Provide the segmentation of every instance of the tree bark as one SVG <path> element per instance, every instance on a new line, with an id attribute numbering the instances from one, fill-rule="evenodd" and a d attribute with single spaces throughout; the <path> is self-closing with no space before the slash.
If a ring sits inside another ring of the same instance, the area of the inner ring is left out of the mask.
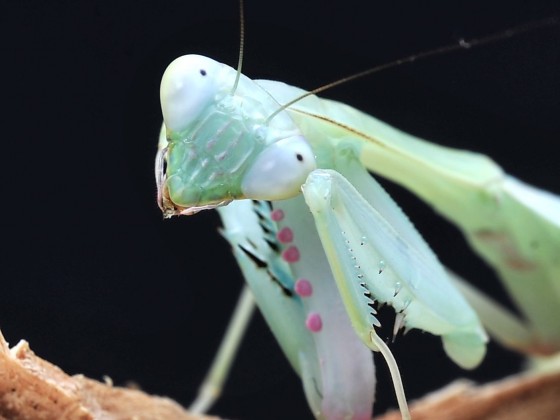
<path id="1" fill-rule="evenodd" d="M 485 385 L 479 385 L 463 380 L 459 380 L 438 391 L 434 392 L 411 404 L 411 415 L 414 420 L 507 420 L 549 420 L 560 419 L 560 373 L 546 374 L 527 374 L 516 375 Z M 376 418 L 376 420 L 401 420 L 399 411 L 392 411 Z"/>
<path id="2" fill-rule="evenodd" d="M 169 398 L 148 395 L 138 390 L 112 386 L 109 381 L 103 383 L 87 378 L 82 375 L 68 375 L 56 366 L 36 356 L 31 350 L 28 343 L 23 340 L 11 349 L 0 332 L 0 420 L 21 420 L 25 419 L 50 420 L 122 420 L 127 419 L 142 420 L 155 419 L 194 420 L 217 420 L 217 417 L 203 417 L 191 415 L 178 404 Z"/>
<path id="3" fill-rule="evenodd" d="M 218 420 L 218 417 L 191 415 L 177 403 L 168 398 L 148 395 L 142 391 L 114 386 L 108 380 L 105 384 L 79 375 L 69 376 L 56 366 L 36 356 L 24 339 L 11 349 L 0 332 L 0 420 L 19 420 L 28 419 L 47 420 L 51 419 L 104 420 L 144 419 L 173 420 Z M 480 420 L 560 419 L 560 373 L 544 374 L 526 374 L 517 375 L 489 384 L 480 386 L 463 380 L 458 381 L 411 404 L 411 413 L 414 420 L 431 419 Z M 397 412 L 390 412 L 375 418 L 378 420 L 399 420 L 401 415 Z"/>

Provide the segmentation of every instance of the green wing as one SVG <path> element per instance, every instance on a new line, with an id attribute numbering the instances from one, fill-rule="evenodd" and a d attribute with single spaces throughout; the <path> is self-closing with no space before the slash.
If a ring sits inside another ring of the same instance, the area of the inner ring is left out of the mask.
<path id="1" fill-rule="evenodd" d="M 398 315 L 395 328 L 417 328 L 442 336 L 444 347 L 449 356 L 462 367 L 471 368 L 479 364 L 485 352 L 486 336 L 475 313 L 449 280 L 442 266 L 399 207 L 349 152 L 342 150 L 337 155 L 336 170 L 317 170 L 312 172 L 303 188 L 305 199 L 311 210 L 333 273 L 355 329 L 371 348 L 370 334 L 375 320 L 371 320 L 371 309 L 364 301 L 364 295 L 393 306 Z"/>
<path id="2" fill-rule="evenodd" d="M 483 259 L 493 266 L 529 324 L 533 334 L 531 342 L 517 343 L 516 347 L 532 352 L 548 352 L 560 349 L 560 233 L 560 200 L 558 196 L 535 188 L 505 174 L 499 166 L 486 156 L 476 153 L 439 146 L 407 134 L 349 106 L 333 101 L 310 96 L 289 107 L 289 112 L 317 152 L 319 165 L 333 167 L 329 160 L 340 143 L 348 142 L 354 144 L 359 153 L 362 164 L 372 171 L 404 186 L 432 205 L 437 211 L 460 227 L 468 241 Z M 257 81 L 280 103 L 285 103 L 303 94 L 303 90 L 279 82 Z"/>

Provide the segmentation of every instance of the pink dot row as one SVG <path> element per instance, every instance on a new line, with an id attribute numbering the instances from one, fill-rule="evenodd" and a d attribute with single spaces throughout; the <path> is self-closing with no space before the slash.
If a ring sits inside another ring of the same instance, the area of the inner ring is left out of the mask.
<path id="1" fill-rule="evenodd" d="M 302 297 L 307 297 L 311 296 L 313 291 L 311 283 L 308 279 L 301 278 L 296 281 L 294 289 L 297 294 Z M 316 312 L 312 312 L 308 314 L 305 323 L 307 328 L 312 332 L 317 332 L 321 331 L 322 327 L 322 320 L 320 315 Z"/>
<path id="2" fill-rule="evenodd" d="M 302 297 L 307 297 L 311 296 L 313 291 L 311 283 L 309 280 L 302 278 L 297 280 L 294 287 L 296 294 Z M 308 314 L 305 323 L 306 327 L 312 332 L 319 332 L 322 328 L 322 320 L 320 315 L 316 312 L 312 312 Z M 299 261 L 300 255 L 298 248 L 295 246 L 290 246 L 281 254 L 284 260 L 289 263 L 294 263 Z M 286 244 L 291 243 L 294 237 L 293 232 L 289 227 L 284 227 L 277 233 L 277 237 L 280 242 Z M 276 222 L 281 221 L 284 217 L 284 212 L 280 209 L 276 209 L 271 214 L 271 219 Z"/>
<path id="3" fill-rule="evenodd" d="M 295 284 L 295 291 L 299 296 L 303 297 L 307 297 L 311 296 L 312 292 L 312 286 L 310 282 L 306 279 L 298 279 Z M 284 260 L 289 263 L 294 263 L 300 260 L 300 256 L 299 249 L 295 246 L 290 246 L 281 254 Z M 277 236 L 280 242 L 284 243 L 288 243 L 292 242 L 293 238 L 293 234 L 292 230 L 288 227 L 284 227 L 278 232 Z"/>

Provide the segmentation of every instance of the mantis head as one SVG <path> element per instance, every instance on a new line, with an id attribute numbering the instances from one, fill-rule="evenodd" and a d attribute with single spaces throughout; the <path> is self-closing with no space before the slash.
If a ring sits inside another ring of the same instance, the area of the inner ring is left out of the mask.
<path id="1" fill-rule="evenodd" d="M 238 88 L 232 93 L 236 71 L 230 67 L 200 55 L 187 55 L 178 58 L 169 65 L 162 78 L 160 93 L 161 105 L 164 119 L 156 160 L 156 180 L 158 188 L 158 203 L 165 217 L 182 214 L 189 215 L 199 211 L 225 205 L 235 199 L 279 200 L 292 197 L 300 193 L 307 176 L 316 166 L 314 152 L 284 110 L 270 120 L 266 118 L 280 107 L 269 94 L 249 79 L 241 75 Z"/>

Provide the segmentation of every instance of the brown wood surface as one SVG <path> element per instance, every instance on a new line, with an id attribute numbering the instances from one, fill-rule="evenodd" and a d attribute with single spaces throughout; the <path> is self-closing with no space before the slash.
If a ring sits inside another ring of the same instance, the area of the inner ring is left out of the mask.
<path id="1" fill-rule="evenodd" d="M 110 420 L 121 420 L 174 419 L 178 420 L 217 419 L 216 417 L 202 417 L 189 414 L 179 404 L 168 398 L 148 395 L 138 390 L 119 387 L 89 379 L 81 375 L 68 375 L 56 366 L 42 359 L 34 354 L 26 341 L 21 341 L 11 349 L 0 332 L 0 420 L 21 420 L 25 419 L 36 420 L 64 420 L 68 419 L 91 420 L 95 419 Z"/>
<path id="2" fill-rule="evenodd" d="M 465 381 L 458 381 L 411 404 L 411 412 L 413 420 L 529 420 L 551 420 L 560 419 L 560 373 L 543 375 L 519 374 L 499 381 L 484 385 L 478 385 Z M 396 412 L 391 412 L 375 418 L 378 420 L 400 420 L 400 414 Z"/>
<path id="3" fill-rule="evenodd" d="M 217 420 L 217 417 L 191 415 L 177 403 L 167 398 L 148 395 L 138 390 L 119 387 L 89 379 L 81 375 L 68 375 L 56 366 L 36 356 L 31 350 L 27 342 L 23 340 L 10 349 L 0 332 L 0 420 L 40 419 L 119 420 L 131 419 L 140 420 L 148 419 L 165 420 Z M 478 385 L 465 381 L 458 381 L 411 404 L 413 420 L 437 419 L 468 420 L 480 419 L 489 420 L 506 420 L 537 419 L 549 420 L 560 419 L 560 373 L 548 374 L 519 374 L 491 384 Z M 376 417 L 376 420 L 399 420 L 401 415 L 397 412 L 390 412 Z"/>

